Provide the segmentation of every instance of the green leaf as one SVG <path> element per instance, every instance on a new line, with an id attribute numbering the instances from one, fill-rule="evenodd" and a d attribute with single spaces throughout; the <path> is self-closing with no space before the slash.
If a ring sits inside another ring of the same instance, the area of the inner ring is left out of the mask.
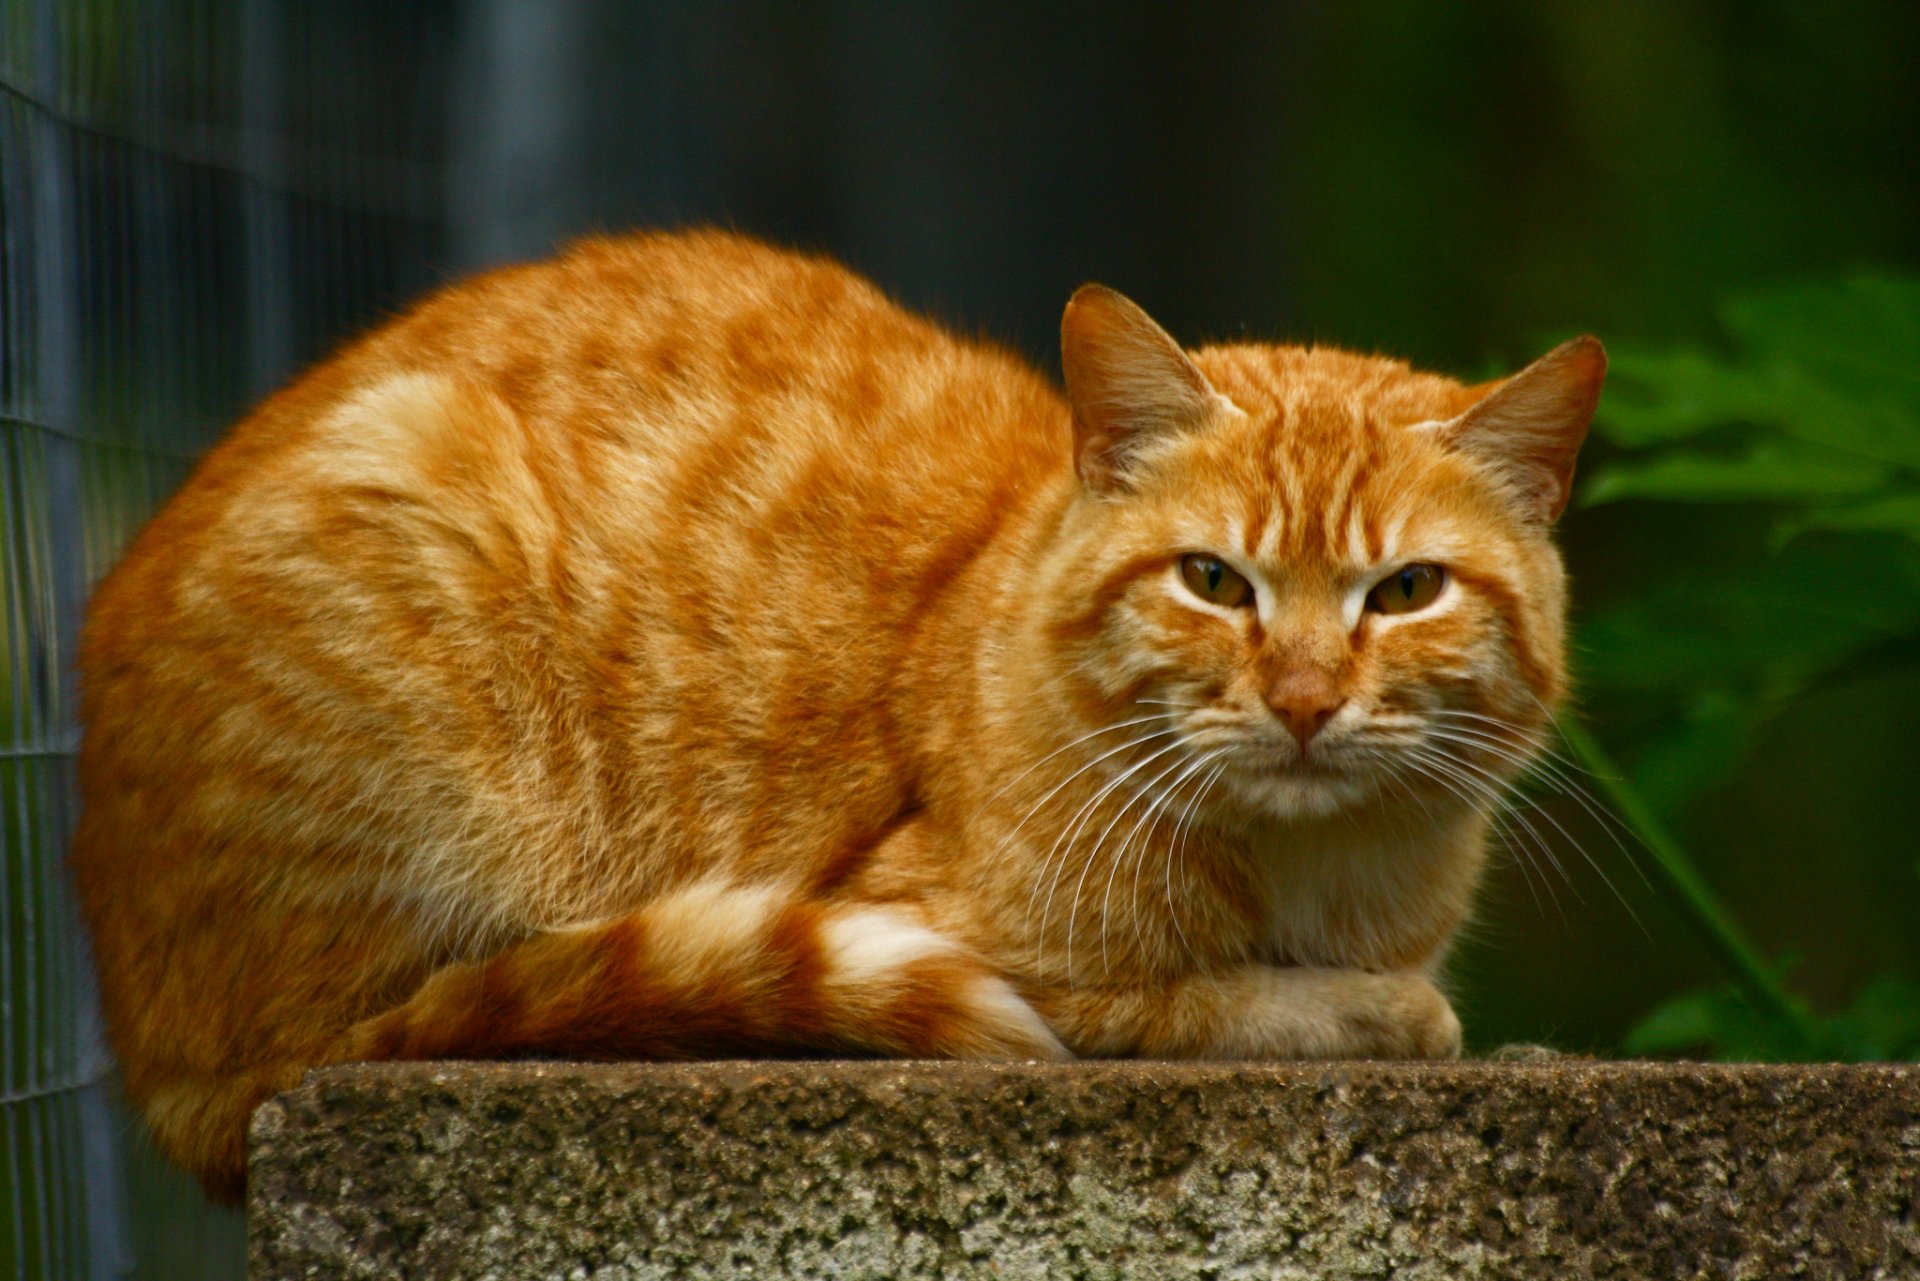
<path id="1" fill-rule="evenodd" d="M 1627 1032 L 1621 1047 L 1627 1055 L 1670 1054 L 1696 1050 L 1716 1044 L 1736 1017 L 1730 1006 L 1732 999 L 1727 993 L 1715 992 L 1685 994 L 1659 1005 Z"/>
<path id="2" fill-rule="evenodd" d="M 1883 979 L 1868 986 L 1846 1012 L 1829 1018 L 1813 1018 L 1798 1026 L 1782 1016 L 1763 1010 L 1737 989 L 1718 989 L 1684 994 L 1661 1004 L 1634 1026 L 1623 1040 L 1623 1051 L 1635 1055 L 1699 1054 L 1725 1061 L 1883 1060 L 1920 1058 L 1920 985 L 1903 979 Z"/>
<path id="3" fill-rule="evenodd" d="M 1649 461 L 1619 462 L 1602 469 L 1586 487 L 1582 504 L 1590 506 L 1627 499 L 1706 502 L 1787 501 L 1820 501 L 1874 495 L 1887 487 L 1894 474 L 1889 466 L 1843 452 L 1788 439 L 1772 438 L 1759 440 L 1738 455 L 1724 456 L 1689 450 L 1666 450 Z"/>
<path id="4" fill-rule="evenodd" d="M 1887 391 L 1920 407 L 1920 279 L 1861 276 L 1841 282 L 1810 283 L 1747 294 L 1731 301 L 1722 309 L 1722 323 L 1731 334 L 1769 359 L 1792 363 L 1839 387 Z"/>
<path id="5" fill-rule="evenodd" d="M 1843 282 L 1794 286 L 1745 295 L 1724 307 L 1723 322 L 1736 351 L 1725 357 L 1692 350 L 1645 352 L 1622 345 L 1611 354 L 1612 379 L 1595 425 L 1598 433 L 1628 448 L 1643 449 L 1689 440 L 1730 427 L 1765 428 L 1802 441 L 1908 469 L 1920 469 L 1920 280 L 1862 278 Z"/>
<path id="6" fill-rule="evenodd" d="M 1782 522 L 1778 538 L 1783 541 L 1813 530 L 1894 532 L 1920 542 L 1920 489 L 1890 494 L 1855 504 L 1813 509 Z"/>
<path id="7" fill-rule="evenodd" d="M 1589 690 L 1659 692 L 1673 699 L 1729 691 L 1748 699 L 1787 697 L 1868 648 L 1920 632 L 1920 547 L 1903 538 L 1863 534 L 1827 536 L 1795 542 L 1774 555 L 1758 550 L 1754 558 L 1692 566 L 1684 562 L 1653 580 L 1634 599 L 1596 611 L 1580 620 L 1576 633 L 1576 664 Z"/>
<path id="8" fill-rule="evenodd" d="M 1617 348 L 1609 351 L 1609 380 L 1594 427 L 1599 434 L 1629 448 L 1641 448 L 1688 439 L 1727 424 L 1771 421 L 1778 400 L 1772 388 L 1750 370 L 1736 368 L 1699 352 L 1685 350 L 1663 353 Z"/>
<path id="9" fill-rule="evenodd" d="M 1809 1034 L 1784 1018 L 1767 1013 L 1734 990 L 1715 990 L 1683 995 L 1660 1005 L 1629 1031 L 1623 1041 L 1623 1050 L 1630 1055 L 1697 1054 L 1724 1061 L 1799 1061 L 1833 1056 L 1821 1027 L 1810 1034 L 1821 1038 L 1818 1042 L 1808 1040 Z"/>
<path id="10" fill-rule="evenodd" d="M 1904 979 L 1890 978 L 1876 981 L 1864 989 L 1849 1010 L 1837 1021 L 1845 1030 L 1859 1057 L 1875 1059 L 1908 1059 L 1920 1057 L 1920 984 Z"/>
<path id="11" fill-rule="evenodd" d="M 1798 370 L 1780 370 L 1776 379 L 1779 397 L 1775 415 L 1759 421 L 1770 422 L 1783 432 L 1807 442 L 1851 452 L 1865 458 L 1880 460 L 1910 468 L 1920 468 L 1920 413 L 1893 400 L 1883 388 L 1845 388 L 1827 384 Z"/>
<path id="12" fill-rule="evenodd" d="M 1702 932 L 1738 987 L 1682 995 L 1655 1008 L 1626 1038 L 1630 1053 L 1704 1053 L 1723 1059 L 1920 1057 L 1920 983 L 1888 977 L 1867 986 L 1843 1012 L 1821 1018 L 1794 996 L 1696 873 L 1664 819 L 1741 768 L 1762 725 L 1804 693 L 1869 664 L 1911 665 L 1920 651 L 1920 277 L 1862 277 L 1756 291 L 1723 307 L 1724 347 L 1645 350 L 1619 344 L 1594 432 L 1618 448 L 1582 491 L 1586 505 L 1642 501 L 1694 506 L 1710 536 L 1649 559 L 1631 596 L 1583 616 L 1575 632 L 1576 665 L 1590 706 L 1613 700 L 1640 733 L 1618 757 L 1586 738 L 1583 759 L 1631 762 L 1604 775 L 1663 871 L 1659 892 Z M 1707 516 L 1704 509 L 1732 503 L 1745 509 Z"/>

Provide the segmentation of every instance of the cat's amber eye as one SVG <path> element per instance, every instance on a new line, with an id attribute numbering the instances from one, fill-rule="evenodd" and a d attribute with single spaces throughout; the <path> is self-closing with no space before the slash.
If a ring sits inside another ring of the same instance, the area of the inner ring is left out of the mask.
<path id="1" fill-rule="evenodd" d="M 1446 572 L 1440 565 L 1415 563 L 1403 567 L 1374 586 L 1367 596 L 1366 607 L 1371 611 L 1386 614 L 1405 614 L 1424 609 L 1437 598 L 1446 582 Z"/>
<path id="2" fill-rule="evenodd" d="M 1200 598 L 1216 605 L 1231 608 L 1249 604 L 1253 598 L 1253 588 L 1246 578 L 1216 557 L 1203 554 L 1189 554 L 1182 557 L 1180 567 L 1183 582 Z"/>

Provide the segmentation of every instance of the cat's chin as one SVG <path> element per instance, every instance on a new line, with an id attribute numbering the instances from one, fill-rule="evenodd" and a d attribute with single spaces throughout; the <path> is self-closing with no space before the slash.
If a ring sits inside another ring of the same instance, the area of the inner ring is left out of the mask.
<path id="1" fill-rule="evenodd" d="M 1276 768 L 1228 771 L 1232 787 L 1245 807 L 1268 818 L 1291 820 L 1328 817 L 1366 802 L 1378 794 L 1374 780 L 1362 773 L 1323 766 L 1315 767 L 1284 766 Z"/>

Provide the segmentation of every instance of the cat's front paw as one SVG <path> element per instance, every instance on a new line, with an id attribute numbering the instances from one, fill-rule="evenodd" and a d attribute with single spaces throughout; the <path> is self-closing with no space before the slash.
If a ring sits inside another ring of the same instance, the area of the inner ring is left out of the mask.
<path id="1" fill-rule="evenodd" d="M 1461 1025 L 1445 995 L 1424 975 L 1308 967 L 1259 967 L 1239 976 L 1237 1009 L 1228 1011 L 1222 1036 L 1209 1048 L 1207 1058 L 1448 1059 L 1460 1055 Z"/>
<path id="2" fill-rule="evenodd" d="M 1402 981 L 1403 990 L 1394 997 L 1398 1009 L 1390 1018 L 1393 1028 L 1384 1039 L 1386 1051 L 1369 1057 L 1427 1059 L 1453 1059 L 1459 1057 L 1462 1047 L 1462 1026 L 1449 1001 L 1429 980 L 1417 975 L 1394 976 Z"/>
<path id="3" fill-rule="evenodd" d="M 1338 1029 L 1332 1045 L 1318 1057 L 1377 1059 L 1451 1059 L 1460 1056 L 1462 1027 L 1446 996 L 1424 975 L 1403 973 L 1378 974 L 1342 971 L 1324 971 L 1331 977 L 1324 994 Z"/>

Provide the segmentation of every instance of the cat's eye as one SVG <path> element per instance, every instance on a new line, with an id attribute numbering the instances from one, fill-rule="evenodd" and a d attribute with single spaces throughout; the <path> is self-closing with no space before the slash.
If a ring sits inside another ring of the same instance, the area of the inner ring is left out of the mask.
<path id="1" fill-rule="evenodd" d="M 1203 554 L 1189 554 L 1182 557 L 1180 564 L 1181 575 L 1187 587 L 1202 599 L 1216 605 L 1231 608 L 1249 604 L 1253 598 L 1253 588 L 1246 578 L 1216 557 Z"/>
<path id="2" fill-rule="evenodd" d="M 1425 563 L 1415 563 L 1403 567 L 1374 586 L 1366 598 L 1366 607 L 1371 611 L 1384 614 L 1405 614 L 1424 609 L 1437 598 L 1446 582 L 1446 572 L 1441 566 Z"/>

